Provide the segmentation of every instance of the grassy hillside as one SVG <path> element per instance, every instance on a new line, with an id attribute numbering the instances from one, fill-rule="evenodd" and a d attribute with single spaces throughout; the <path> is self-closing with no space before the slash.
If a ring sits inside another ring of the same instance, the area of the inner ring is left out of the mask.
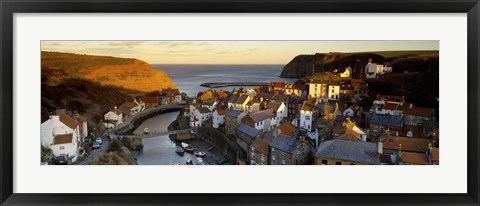
<path id="1" fill-rule="evenodd" d="M 98 83 L 102 85 L 122 87 L 126 89 L 134 90 L 144 92 L 161 91 L 165 89 L 176 89 L 175 85 L 165 72 L 153 68 L 148 64 L 142 61 L 136 59 L 112 57 L 53 52 L 42 52 L 41 66 L 42 70 L 42 82 L 48 85 L 53 86 L 61 84 L 64 79 L 83 79 Z"/>
<path id="2" fill-rule="evenodd" d="M 41 91 L 41 123 L 47 120 L 51 112 L 55 111 L 56 108 L 64 108 L 70 111 L 76 110 L 87 117 L 89 129 L 96 128 L 104 128 L 100 126 L 103 115 L 115 106 L 122 104 L 124 102 L 133 100 L 129 93 L 137 93 L 139 92 L 124 90 L 126 89 L 110 86 L 103 86 L 96 83 L 85 80 L 77 79 L 70 79 L 55 86 L 50 86 L 46 84 L 42 84 Z"/>

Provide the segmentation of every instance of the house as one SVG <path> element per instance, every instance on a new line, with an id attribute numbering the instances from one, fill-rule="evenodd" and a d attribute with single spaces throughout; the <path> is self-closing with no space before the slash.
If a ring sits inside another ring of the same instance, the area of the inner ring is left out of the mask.
<path id="1" fill-rule="evenodd" d="M 365 71 L 367 63 L 367 62 L 362 61 L 359 59 L 357 59 L 353 65 L 352 78 L 357 79 L 361 79 L 365 78 Z"/>
<path id="2" fill-rule="evenodd" d="M 220 106 L 213 112 L 212 117 L 212 125 L 214 128 L 218 128 L 222 125 L 224 125 L 225 121 L 225 115 L 228 111 L 228 110 L 227 106 Z"/>
<path id="3" fill-rule="evenodd" d="M 247 114 L 243 112 L 235 110 L 229 110 L 225 115 L 225 133 L 227 136 L 230 135 L 235 135 L 235 131 L 240 124 L 242 120 Z"/>
<path id="4" fill-rule="evenodd" d="M 317 151 L 315 155 L 315 164 L 318 165 L 377 165 L 381 164 L 377 157 L 378 152 L 378 148 L 377 143 L 357 141 L 353 141 L 336 139 L 332 140 L 326 141 L 320 144 Z"/>
<path id="5" fill-rule="evenodd" d="M 269 109 L 263 110 L 259 112 L 249 114 L 241 121 L 244 123 L 258 130 L 265 132 L 271 131 L 276 125 L 277 127 L 277 123 L 275 120 L 275 114 L 273 113 L 273 109 Z"/>
<path id="6" fill-rule="evenodd" d="M 241 95 L 236 94 L 232 96 L 231 96 L 228 101 L 228 108 L 232 110 L 238 110 L 240 109 L 236 109 L 236 103 L 238 100 L 240 96 Z"/>
<path id="7" fill-rule="evenodd" d="M 248 102 L 251 100 L 251 96 L 247 94 L 244 94 L 240 96 L 236 102 L 235 105 L 234 109 L 242 111 L 245 111 L 247 107 Z"/>
<path id="8" fill-rule="evenodd" d="M 281 134 L 272 140 L 269 147 L 270 149 L 270 165 L 301 165 L 309 163 L 311 155 L 311 148 L 305 140 L 303 136 L 299 139 L 292 137 L 288 137 Z"/>
<path id="9" fill-rule="evenodd" d="M 413 106 L 413 104 L 408 104 L 408 107 L 404 108 L 404 124 L 409 125 L 422 127 L 424 121 L 432 120 L 435 121 L 435 113 L 434 109 L 430 108 L 418 107 Z"/>
<path id="10" fill-rule="evenodd" d="M 268 109 L 272 109 L 276 117 L 275 118 L 276 123 L 273 124 L 275 124 L 279 123 L 282 119 L 288 116 L 288 109 L 285 104 L 286 103 L 274 101 L 269 102 L 266 107 Z"/>
<path id="11" fill-rule="evenodd" d="M 346 133 L 351 135 L 355 138 L 361 141 L 366 142 L 367 140 L 367 133 L 362 129 L 354 122 L 348 117 L 347 117 L 343 124 L 343 127 L 344 125 L 346 129 Z"/>
<path id="12" fill-rule="evenodd" d="M 368 84 L 366 83 L 362 80 L 356 79 L 352 79 L 351 82 L 352 88 L 353 86 L 353 91 L 354 99 L 358 99 L 358 98 L 367 96 L 368 94 L 368 89 L 367 91 Z"/>
<path id="13" fill-rule="evenodd" d="M 81 137 L 79 123 L 73 118 L 65 114 L 61 114 L 57 115 L 53 115 L 46 121 L 41 124 L 41 145 L 48 148 L 52 149 L 54 156 L 58 156 L 65 155 L 69 157 L 75 157 L 78 155 L 81 144 Z"/>
<path id="14" fill-rule="evenodd" d="M 313 110 L 314 106 L 313 104 L 306 101 L 305 101 L 302 106 L 301 108 L 300 115 L 300 127 L 308 131 L 310 131 L 313 129 L 313 125 L 312 123 L 314 122 L 313 117 Z"/>
<path id="15" fill-rule="evenodd" d="M 347 67 L 343 73 L 340 73 L 340 77 L 346 78 L 350 78 L 352 74 L 352 69 L 349 65 L 349 67 Z"/>
<path id="16" fill-rule="evenodd" d="M 217 108 L 218 102 L 218 101 L 211 100 L 209 101 L 205 101 L 201 103 L 202 107 L 206 107 L 207 108 L 211 111 L 215 110 L 216 106 Z"/>
<path id="17" fill-rule="evenodd" d="M 192 115 L 190 118 L 190 127 L 192 128 L 201 127 L 203 125 L 201 120 L 196 115 Z"/>
<path id="18" fill-rule="evenodd" d="M 369 130 L 367 131 L 369 140 L 374 142 L 378 142 L 381 135 L 387 131 L 389 135 L 393 135 L 395 133 L 400 133 L 402 132 L 403 124 L 403 118 L 400 116 L 377 115 L 376 115 L 372 115 L 374 116 L 371 116 Z"/>
<path id="19" fill-rule="evenodd" d="M 268 86 L 268 90 L 269 92 L 273 92 L 284 91 L 285 87 L 287 84 L 287 82 L 278 82 L 280 81 L 273 82 L 271 80 Z"/>
<path id="20" fill-rule="evenodd" d="M 249 113 L 253 113 L 261 111 L 260 110 L 260 105 L 262 102 L 261 100 L 257 99 L 252 99 L 254 100 L 250 100 L 247 104 L 245 110 L 245 112 Z"/>
<path id="21" fill-rule="evenodd" d="M 328 100 L 339 100 L 340 98 L 340 86 L 338 82 L 334 83 L 330 83 L 328 86 Z"/>
<path id="22" fill-rule="evenodd" d="M 260 137 L 261 134 L 262 136 L 262 132 L 261 131 L 249 126 L 245 124 L 240 124 L 240 125 L 236 130 L 236 142 L 245 152 L 249 151 L 249 145 L 252 144 L 255 139 Z"/>
<path id="23" fill-rule="evenodd" d="M 268 159 L 269 161 L 269 146 L 270 142 L 266 140 L 267 139 L 261 137 L 257 137 L 252 143 L 249 148 L 248 157 L 250 165 L 267 165 L 269 164 Z"/>
<path id="24" fill-rule="evenodd" d="M 123 123 L 124 113 L 115 106 L 114 109 L 111 110 L 104 115 L 104 125 L 105 127 L 110 129 L 116 127 L 121 124 Z"/>
<path id="25" fill-rule="evenodd" d="M 365 67 L 366 73 L 366 78 L 377 78 L 379 74 L 380 75 L 384 73 L 384 65 L 375 63 L 372 63 L 372 59 L 370 58 L 368 59 L 368 63 Z"/>
<path id="26" fill-rule="evenodd" d="M 328 86 L 326 82 L 319 80 L 315 80 L 308 83 L 308 97 L 317 99 L 319 98 L 323 98 L 327 97 L 327 90 Z"/>
<path id="27" fill-rule="evenodd" d="M 159 106 L 160 104 L 161 106 L 161 101 L 159 97 L 158 96 L 156 97 L 144 97 L 140 98 L 140 102 L 141 101 L 145 103 L 145 108 L 154 108 Z"/>
<path id="28" fill-rule="evenodd" d="M 298 96 L 293 96 L 293 97 L 289 99 L 288 106 L 288 110 L 287 108 L 288 113 L 288 117 L 295 118 L 297 118 L 298 119 L 300 115 L 300 111 L 304 101 L 306 101 L 306 98 Z"/>
<path id="29" fill-rule="evenodd" d="M 145 106 L 141 107 L 143 106 L 135 100 L 136 101 L 130 102 L 126 102 L 119 106 L 118 109 L 122 111 L 125 115 L 127 117 L 135 114 L 141 111 L 143 111 L 144 107 Z"/>
<path id="30" fill-rule="evenodd" d="M 75 113 L 71 116 L 78 122 L 79 130 L 79 134 L 82 139 L 85 139 L 88 135 L 88 125 L 87 118 L 85 116 L 81 115 L 76 111 L 73 112 Z"/>
<path id="31" fill-rule="evenodd" d="M 277 127 L 276 132 L 277 135 L 281 134 L 290 137 L 298 137 L 299 134 L 297 129 L 293 124 L 289 122 L 286 122 Z"/>
<path id="32" fill-rule="evenodd" d="M 210 120 L 210 118 L 212 114 L 211 110 L 205 107 L 201 107 L 197 109 L 197 114 L 196 116 L 203 122 L 207 121 L 209 118 Z"/>
<path id="33" fill-rule="evenodd" d="M 352 100 L 354 96 L 353 95 L 353 87 L 350 82 L 350 81 L 346 82 L 342 82 L 340 86 L 340 99 L 343 100 Z"/>
<path id="34" fill-rule="evenodd" d="M 298 84 L 294 83 L 295 84 L 289 84 L 287 85 L 285 90 L 285 94 L 295 96 L 301 96 L 302 94 L 302 86 L 303 86 L 302 84 Z"/>

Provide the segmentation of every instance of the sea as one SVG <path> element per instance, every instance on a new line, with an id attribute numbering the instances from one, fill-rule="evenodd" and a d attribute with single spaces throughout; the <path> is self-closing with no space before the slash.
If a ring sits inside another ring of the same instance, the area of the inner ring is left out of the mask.
<path id="1" fill-rule="evenodd" d="M 217 64 L 213 65 L 201 64 L 152 64 L 153 68 L 165 71 L 174 82 L 179 90 L 186 93 L 189 96 L 196 96 L 199 92 L 209 89 L 200 85 L 207 82 L 261 82 L 280 81 L 293 82 L 297 79 L 285 78 L 279 77 L 283 69 L 284 65 L 278 65 L 270 64 L 266 65 L 240 64 L 227 64 L 223 65 Z M 230 91 L 234 89 L 238 89 L 240 87 L 232 87 L 211 88 L 213 89 L 218 90 Z M 253 87 L 242 87 L 247 89 Z"/>

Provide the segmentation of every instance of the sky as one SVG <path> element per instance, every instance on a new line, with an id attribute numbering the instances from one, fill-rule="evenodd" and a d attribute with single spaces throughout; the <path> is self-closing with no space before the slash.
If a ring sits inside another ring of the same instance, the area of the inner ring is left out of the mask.
<path id="1" fill-rule="evenodd" d="M 417 50 L 439 50 L 439 41 L 41 41 L 41 51 L 52 51 L 96 55 L 111 56 L 129 58 L 136 58 L 151 64 L 286 64 L 296 56 L 300 54 L 329 53 L 327 52 L 357 52 L 380 51 Z"/>

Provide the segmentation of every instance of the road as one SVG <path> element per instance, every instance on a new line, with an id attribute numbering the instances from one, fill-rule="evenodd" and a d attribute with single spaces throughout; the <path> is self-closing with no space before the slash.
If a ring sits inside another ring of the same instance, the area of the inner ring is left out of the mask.
<path id="1" fill-rule="evenodd" d="M 92 149 L 92 151 L 90 155 L 86 158 L 80 162 L 79 161 L 78 165 L 89 165 L 91 161 L 97 157 L 109 148 L 110 142 L 109 138 L 107 136 L 107 131 L 100 136 L 100 137 L 102 140 L 102 144 L 100 148 L 96 149 Z"/>

